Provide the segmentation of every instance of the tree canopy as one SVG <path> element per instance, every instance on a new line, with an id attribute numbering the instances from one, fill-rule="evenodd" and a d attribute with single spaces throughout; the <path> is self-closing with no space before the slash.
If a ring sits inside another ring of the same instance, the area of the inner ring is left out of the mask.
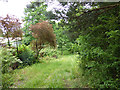
<path id="1" fill-rule="evenodd" d="M 22 38 L 21 24 L 19 21 L 19 19 L 18 19 L 13 16 L 10 16 L 8 15 L 4 18 L 1 17 L 0 22 L 1 22 L 1 26 L 0 26 L 3 34 L 5 38 L 6 37 L 8 40 L 8 44 L 10 47 L 10 42 L 9 38 L 12 37 L 14 39 L 17 37 L 21 37 Z"/>

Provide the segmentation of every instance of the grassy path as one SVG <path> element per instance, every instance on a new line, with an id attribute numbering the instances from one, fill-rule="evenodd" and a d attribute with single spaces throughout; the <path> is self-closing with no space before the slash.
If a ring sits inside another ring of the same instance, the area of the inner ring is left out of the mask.
<path id="1" fill-rule="evenodd" d="M 78 69 L 76 61 L 76 55 L 67 55 L 65 56 L 61 56 L 60 58 L 56 59 L 44 60 L 44 62 L 36 64 L 33 65 L 25 68 L 24 69 L 16 70 L 14 76 L 13 76 L 15 81 L 14 85 L 11 87 L 24 88 L 65 88 L 72 87 L 70 88 L 78 87 L 77 83 L 76 85 L 77 75 L 78 75 L 77 70 Z"/>

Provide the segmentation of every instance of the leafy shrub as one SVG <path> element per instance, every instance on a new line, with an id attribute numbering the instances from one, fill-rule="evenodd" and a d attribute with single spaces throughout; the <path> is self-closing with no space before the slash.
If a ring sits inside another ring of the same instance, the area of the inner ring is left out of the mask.
<path id="1" fill-rule="evenodd" d="M 58 26 L 56 23 L 56 25 L 55 31 L 57 42 L 57 46 L 59 50 L 61 50 L 62 53 L 60 53 L 65 55 L 68 54 L 73 53 L 72 45 L 72 41 L 71 43 L 67 35 L 65 34 L 67 30 L 67 27 L 64 26 L 63 28 Z M 64 27 L 65 29 L 66 30 L 63 29 Z"/>
<path id="2" fill-rule="evenodd" d="M 12 81 L 14 81 L 12 75 L 12 73 L 4 73 L 6 74 L 2 74 L 2 88 L 8 88 L 12 85 L 13 85 L 14 82 Z"/>
<path id="3" fill-rule="evenodd" d="M 0 51 L 0 60 L 2 63 L 2 71 L 1 69 L 2 73 L 6 73 L 11 71 L 10 68 L 12 65 L 12 64 L 17 63 L 22 63 L 22 61 L 15 56 L 13 56 L 12 52 L 13 54 L 13 50 L 4 48 L 1 48 Z"/>
<path id="4" fill-rule="evenodd" d="M 22 63 L 22 61 L 15 56 L 13 56 L 13 52 L 16 52 L 13 50 L 4 48 L 0 48 L 0 67 L 1 67 L 3 68 L 0 68 L 1 70 L 1 72 L 2 78 L 0 78 L 2 82 L 2 86 L 3 88 L 7 88 L 13 84 L 12 71 L 13 64 L 18 63 Z"/>
<path id="5" fill-rule="evenodd" d="M 30 46 L 27 46 L 23 44 L 19 46 L 18 49 L 18 54 L 17 55 L 19 59 L 24 63 L 22 63 L 23 67 L 25 65 L 30 65 L 36 62 L 35 55 L 33 51 L 31 50 Z"/>
<path id="6" fill-rule="evenodd" d="M 112 15 L 109 17 L 110 16 L 106 17 L 102 16 L 97 19 L 97 22 L 100 22 L 93 25 L 87 29 L 89 32 L 88 34 L 84 34 L 79 36 L 79 38 L 75 41 L 79 44 L 77 45 L 76 43 L 76 49 L 80 50 L 78 51 L 79 53 L 80 67 L 83 79 L 84 81 L 87 77 L 87 83 L 86 83 L 89 87 L 104 88 L 120 88 L 119 84 L 120 82 L 120 51 L 120 41 L 119 43 L 120 37 L 120 33 L 118 21 L 118 17 Z"/>
<path id="7" fill-rule="evenodd" d="M 22 43 L 22 44 L 29 45 L 30 43 L 33 39 L 32 35 L 28 34 L 30 35 L 27 35 L 23 38 Z"/>
<path id="8" fill-rule="evenodd" d="M 61 52 L 55 49 L 53 49 L 49 47 L 45 48 L 40 51 L 40 54 L 43 53 L 43 57 L 47 56 L 52 57 L 58 57 L 59 56 Z"/>
<path id="9" fill-rule="evenodd" d="M 114 47 L 108 48 L 105 52 L 102 48 L 104 47 L 98 47 L 90 46 L 90 44 L 89 43 L 84 41 L 86 37 L 84 35 L 81 39 L 80 37 L 79 40 L 80 42 L 82 39 L 82 44 L 81 42 L 79 47 L 78 45 L 80 51 L 79 52 L 80 68 L 82 72 L 80 73 L 82 73 L 82 77 L 84 77 L 83 80 L 87 78 L 87 82 L 88 86 L 92 87 L 103 88 L 118 88 L 119 86 L 120 79 L 119 81 L 120 70 L 119 66 L 120 64 L 119 57 L 116 57 L 113 53 L 109 51 L 109 50 Z M 110 50 L 113 51 L 114 51 L 114 49 Z"/>

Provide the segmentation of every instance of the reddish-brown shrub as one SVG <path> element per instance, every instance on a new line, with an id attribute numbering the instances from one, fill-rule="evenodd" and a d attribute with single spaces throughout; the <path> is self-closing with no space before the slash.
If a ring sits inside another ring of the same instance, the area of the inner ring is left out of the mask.
<path id="1" fill-rule="evenodd" d="M 32 32 L 32 36 L 36 39 L 34 40 L 33 40 L 31 45 L 32 45 L 34 51 L 35 49 L 38 57 L 39 51 L 44 47 L 42 45 L 48 42 L 50 45 L 51 47 L 52 45 L 55 49 L 56 45 L 56 37 L 53 31 L 52 24 L 48 24 L 50 23 L 46 21 L 41 21 L 41 23 L 36 23 L 35 25 L 31 25 L 30 31 L 31 29 Z"/>
<path id="2" fill-rule="evenodd" d="M 53 31 L 52 24 L 50 24 L 46 21 L 42 21 L 41 23 L 36 23 L 35 25 L 31 25 L 31 28 L 30 28 L 32 32 L 33 37 L 36 38 L 39 43 L 40 44 L 42 44 L 46 42 L 50 43 L 51 46 L 56 47 L 56 37 Z M 38 41 L 38 40 L 39 40 L 40 41 Z"/>

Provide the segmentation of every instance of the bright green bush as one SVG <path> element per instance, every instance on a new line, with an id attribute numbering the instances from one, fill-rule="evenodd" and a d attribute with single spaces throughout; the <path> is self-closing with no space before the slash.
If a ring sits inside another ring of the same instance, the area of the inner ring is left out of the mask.
<path id="1" fill-rule="evenodd" d="M 61 53 L 62 52 L 56 49 L 53 49 L 49 47 L 45 47 L 47 48 L 43 48 L 40 52 L 40 55 L 43 53 L 43 57 L 47 56 L 52 57 L 58 57 Z M 40 57 L 41 57 L 42 56 L 40 56 Z"/>
<path id="2" fill-rule="evenodd" d="M 66 55 L 73 53 L 74 51 L 72 48 L 72 41 L 71 43 L 67 35 L 66 36 L 67 31 L 66 33 L 67 29 L 67 27 L 66 26 L 62 27 L 59 27 L 57 23 L 56 25 L 55 32 L 56 36 L 57 44 L 58 49 L 62 52 L 60 53 L 65 55 L 68 54 Z M 64 28 L 66 29 L 63 29 Z"/>
<path id="3" fill-rule="evenodd" d="M 27 46 L 23 44 L 19 46 L 18 49 L 17 57 L 23 62 L 22 65 L 22 66 L 29 65 L 30 65 L 36 62 L 35 54 L 34 53 L 31 49 L 30 46 Z"/>

